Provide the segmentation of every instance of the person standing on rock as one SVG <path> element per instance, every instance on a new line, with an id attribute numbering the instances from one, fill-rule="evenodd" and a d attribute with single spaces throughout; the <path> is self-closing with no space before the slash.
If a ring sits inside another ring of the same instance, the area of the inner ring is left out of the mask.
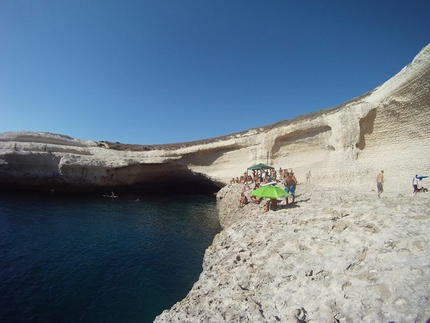
<path id="1" fill-rule="evenodd" d="M 306 175 L 306 184 L 310 184 L 311 178 L 311 171 L 309 171 Z"/>
<path id="2" fill-rule="evenodd" d="M 292 170 L 291 171 L 289 175 L 290 179 L 290 183 L 292 183 L 290 187 L 290 193 L 292 196 L 292 203 L 295 203 L 295 196 L 296 186 L 298 182 Z"/>
<path id="3" fill-rule="evenodd" d="M 380 197 L 380 195 L 383 191 L 384 179 L 384 172 L 382 169 L 381 171 L 377 176 L 377 185 L 378 193 L 378 197 Z"/>
<path id="4" fill-rule="evenodd" d="M 414 177 L 412 182 L 413 190 L 413 196 L 415 196 L 416 195 L 418 191 L 418 187 L 419 181 L 418 175 L 414 175 L 416 176 Z"/>
<path id="5" fill-rule="evenodd" d="M 284 189 L 289 195 L 286 196 L 286 202 L 287 206 L 289 204 L 288 197 L 291 196 L 292 198 L 292 203 L 294 203 L 295 199 L 295 189 L 297 182 L 297 180 L 292 170 L 291 172 L 289 172 L 285 178 L 285 189 Z"/>

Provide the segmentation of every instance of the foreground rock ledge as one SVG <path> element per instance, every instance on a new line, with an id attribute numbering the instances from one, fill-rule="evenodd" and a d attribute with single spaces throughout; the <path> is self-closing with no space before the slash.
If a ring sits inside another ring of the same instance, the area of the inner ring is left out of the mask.
<path id="1" fill-rule="evenodd" d="M 239 184 L 223 188 L 218 194 L 218 204 L 223 231 L 215 237 L 212 245 L 207 249 L 203 263 L 203 271 L 186 298 L 158 316 L 154 322 L 423 322 L 430 318 L 430 249 L 428 236 L 430 195 L 424 192 L 413 198 L 391 194 L 378 199 L 375 192 L 360 195 L 354 192 L 300 185 L 296 206 L 283 206 L 275 212 L 263 213 L 260 206 L 248 204 L 242 209 L 238 209 Z"/>

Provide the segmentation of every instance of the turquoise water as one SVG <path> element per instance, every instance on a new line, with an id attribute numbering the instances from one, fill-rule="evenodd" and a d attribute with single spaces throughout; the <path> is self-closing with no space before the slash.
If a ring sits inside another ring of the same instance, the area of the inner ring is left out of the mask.
<path id="1" fill-rule="evenodd" d="M 30 195 L 17 197 L 2 195 L 0 202 L 0 322 L 152 322 L 155 316 L 185 297 L 200 274 L 204 252 L 220 229 L 216 213 L 215 198 L 201 196 L 175 196 L 167 198 L 153 197 L 146 199 L 138 196 L 120 197 L 116 199 L 97 197 L 70 197 Z"/>

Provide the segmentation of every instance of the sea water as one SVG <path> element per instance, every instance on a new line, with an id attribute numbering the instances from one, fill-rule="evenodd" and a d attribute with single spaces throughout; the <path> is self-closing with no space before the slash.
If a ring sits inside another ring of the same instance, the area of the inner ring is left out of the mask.
<path id="1" fill-rule="evenodd" d="M 180 195 L 165 197 L 120 196 L 116 198 L 90 197 L 68 197 L 53 195 L 28 195 L 22 196 L 1 194 L 0 199 L 0 322 L 152 322 L 156 316 L 176 302 L 184 298 L 201 272 L 204 252 L 220 229 L 216 211 L 216 203 L 213 197 Z"/>

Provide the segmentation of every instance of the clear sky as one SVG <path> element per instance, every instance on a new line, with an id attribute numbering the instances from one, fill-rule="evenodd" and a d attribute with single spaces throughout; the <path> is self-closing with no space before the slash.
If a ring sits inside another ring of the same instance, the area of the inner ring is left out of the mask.
<path id="1" fill-rule="evenodd" d="M 430 42 L 430 0 L 324 0 L 150 0 L 0 0 L 0 132 L 25 130 L 58 133 L 81 139 L 103 140 L 133 144 L 152 144 L 173 143 L 213 138 L 289 119 L 299 115 L 336 106 L 377 87 L 409 64 L 417 53 Z"/>

